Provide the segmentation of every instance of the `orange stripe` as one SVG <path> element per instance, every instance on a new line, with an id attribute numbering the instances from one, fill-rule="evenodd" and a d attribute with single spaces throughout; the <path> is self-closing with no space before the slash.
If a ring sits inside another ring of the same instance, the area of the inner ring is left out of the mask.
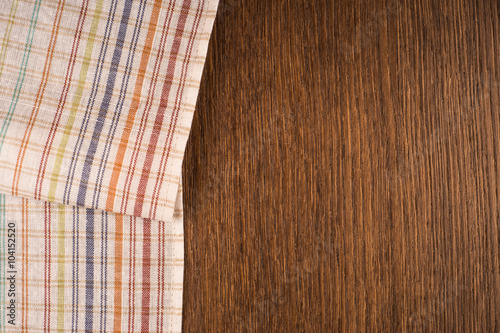
<path id="1" fill-rule="evenodd" d="M 120 211 L 125 212 L 127 209 L 131 183 L 131 177 L 135 172 L 138 155 L 140 151 L 139 147 L 141 147 L 145 131 L 144 129 L 146 125 L 147 118 L 151 110 L 152 104 L 152 96 L 154 96 L 157 80 L 158 82 L 159 71 L 165 52 L 165 46 L 168 33 L 173 15 L 175 5 L 175 1 L 170 3 L 167 12 L 170 14 L 165 17 L 159 47 L 160 51 L 156 58 L 154 67 L 152 73 L 152 78 L 150 81 L 150 85 L 143 113 L 138 130 L 139 134 L 134 141 L 134 146 L 132 156 L 130 159 L 130 166 L 125 179 L 124 193 L 122 197 Z"/>
<path id="2" fill-rule="evenodd" d="M 138 78 L 134 89 L 134 93 L 130 109 L 122 136 L 120 142 L 111 177 L 106 204 L 106 210 L 113 211 L 118 181 L 124 158 L 126 149 L 138 107 L 139 107 L 142 88 L 144 81 L 146 71 L 150 56 L 158 19 L 162 3 L 162 0 L 155 0 L 146 39 L 146 43 L 143 49 L 138 74 Z"/>
<path id="3" fill-rule="evenodd" d="M 24 135 L 14 172 L 12 192 L 13 195 L 18 195 L 18 187 L 20 179 L 20 174 L 21 168 L 24 158 L 26 152 L 27 146 L 34 124 L 36 118 L 42 101 L 44 92 L 46 87 L 51 66 L 57 38 L 58 36 L 58 32 L 63 10 L 64 8 L 65 2 L 64 0 L 58 3 L 57 10 L 50 39 L 49 46 L 42 76 L 42 82 L 37 93 L 34 107 L 28 123 L 28 127 Z"/>
<path id="4" fill-rule="evenodd" d="M 122 272 L 123 250 L 123 214 L 116 214 L 115 239 L 115 255 L 116 259 L 115 266 L 115 284 L 114 293 L 115 291 L 114 300 L 114 326 L 113 333 L 121 333 L 122 313 Z"/>

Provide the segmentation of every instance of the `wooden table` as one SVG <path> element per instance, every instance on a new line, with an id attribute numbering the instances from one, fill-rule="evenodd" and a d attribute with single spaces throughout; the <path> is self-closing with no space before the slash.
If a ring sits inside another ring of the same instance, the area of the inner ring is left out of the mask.
<path id="1" fill-rule="evenodd" d="M 496 0 L 221 0 L 209 51 L 183 171 L 185 195 L 185 278 L 183 308 L 183 329 L 187 332 L 422 332 L 500 332 L 500 2 Z"/>

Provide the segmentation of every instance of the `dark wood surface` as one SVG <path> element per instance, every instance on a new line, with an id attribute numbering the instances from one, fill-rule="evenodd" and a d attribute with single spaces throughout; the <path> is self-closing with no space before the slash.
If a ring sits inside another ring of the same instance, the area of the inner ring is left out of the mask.
<path id="1" fill-rule="evenodd" d="M 208 54 L 195 117 L 183 167 L 185 216 L 185 278 L 183 308 L 183 329 L 187 332 L 500 332 L 500 4 L 498 0 L 334 0 L 221 0 Z"/>

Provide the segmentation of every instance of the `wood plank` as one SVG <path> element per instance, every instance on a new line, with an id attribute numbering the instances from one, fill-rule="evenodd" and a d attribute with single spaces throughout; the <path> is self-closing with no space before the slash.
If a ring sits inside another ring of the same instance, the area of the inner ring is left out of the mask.
<path id="1" fill-rule="evenodd" d="M 500 167 L 500 3 L 496 0 L 372 0 L 221 0 L 183 169 L 186 245 L 183 327 L 186 332 L 361 332 L 365 331 L 418 332 L 500 332 L 500 219 L 499 215 Z"/>

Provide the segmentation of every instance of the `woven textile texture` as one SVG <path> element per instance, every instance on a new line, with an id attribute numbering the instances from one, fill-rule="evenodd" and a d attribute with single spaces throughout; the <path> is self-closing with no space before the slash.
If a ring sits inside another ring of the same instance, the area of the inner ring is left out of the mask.
<path id="1" fill-rule="evenodd" d="M 0 233 L 0 332 L 168 332 L 181 330 L 183 265 L 183 238 L 181 165 L 194 111 L 209 39 L 217 8 L 217 0 L 60 0 L 14 0 L 1 2 L 0 11 Z"/>

